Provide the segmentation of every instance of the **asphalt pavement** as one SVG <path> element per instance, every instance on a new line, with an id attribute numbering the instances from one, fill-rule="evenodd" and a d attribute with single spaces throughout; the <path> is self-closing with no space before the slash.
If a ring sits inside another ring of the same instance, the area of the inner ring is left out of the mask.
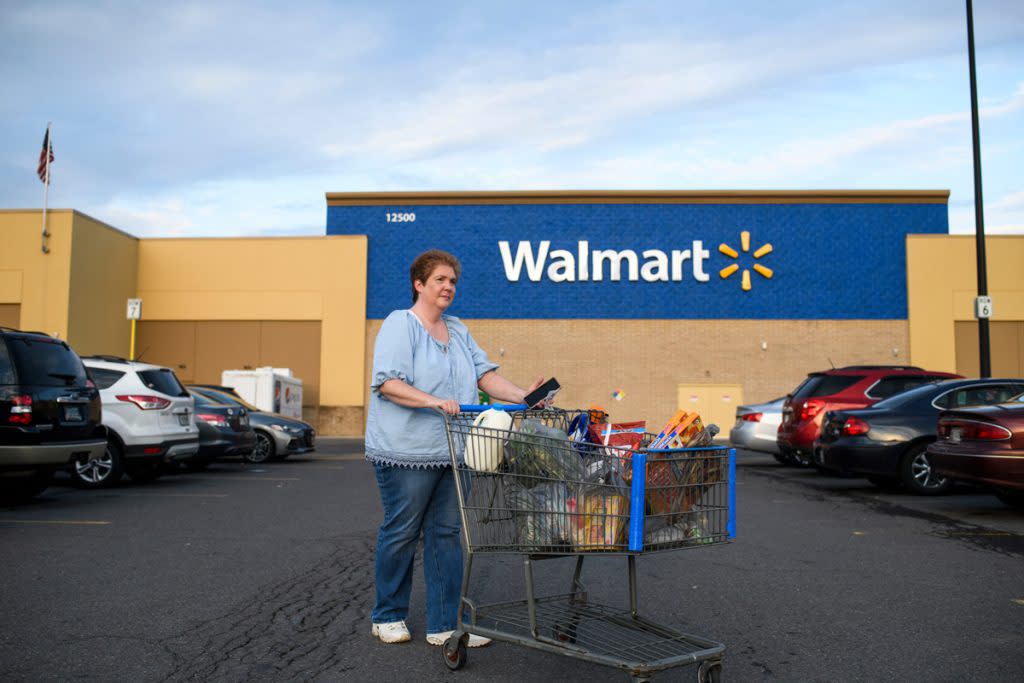
<path id="1" fill-rule="evenodd" d="M 317 453 L 263 466 L 224 460 L 201 474 L 175 474 L 146 485 L 125 484 L 99 492 L 80 491 L 60 482 L 30 504 L 0 509 L 0 681 L 589 681 L 629 681 L 627 674 L 598 665 L 500 643 L 470 652 L 466 668 L 452 674 L 444 667 L 439 650 L 425 643 L 422 574 L 417 568 L 409 623 L 415 641 L 386 647 L 369 636 L 373 591 L 373 546 L 381 511 L 372 470 L 362 459 L 359 440 L 322 439 Z M 1024 675 L 1024 512 L 1008 509 L 991 496 L 968 488 L 931 500 L 878 490 L 862 480 L 826 477 L 811 470 L 781 467 L 769 456 L 741 451 L 738 456 L 738 538 L 732 543 L 640 557 L 640 612 L 655 621 L 726 644 L 723 681 L 1021 681 Z M 479 564 L 473 594 L 484 600 L 523 599 L 521 562 L 508 558 Z M 582 576 L 593 599 L 627 605 L 625 559 L 588 557 Z M 539 563 L 541 589 L 563 593 L 573 572 L 571 559 Z M 654 681 L 694 681 L 697 669 L 688 667 L 656 675 Z"/>

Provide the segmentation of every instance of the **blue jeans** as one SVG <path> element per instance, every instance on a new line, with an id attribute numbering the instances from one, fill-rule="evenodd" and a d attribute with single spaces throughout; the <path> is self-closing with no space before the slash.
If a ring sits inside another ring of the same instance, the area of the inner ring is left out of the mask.
<path id="1" fill-rule="evenodd" d="M 376 602 L 372 614 L 372 623 L 386 623 L 407 619 L 415 555 L 421 532 L 424 540 L 423 565 L 426 588 L 427 627 L 428 634 L 456 629 L 463 570 L 460 530 L 461 526 L 455 484 L 451 468 L 413 469 L 374 464 L 384 512 L 384 519 L 377 538 L 375 565 Z"/>

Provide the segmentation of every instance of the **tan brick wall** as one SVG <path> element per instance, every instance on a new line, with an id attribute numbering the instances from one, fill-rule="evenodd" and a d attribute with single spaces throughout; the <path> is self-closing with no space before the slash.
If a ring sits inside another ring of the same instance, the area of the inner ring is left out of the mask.
<path id="1" fill-rule="evenodd" d="M 660 428 L 676 409 L 678 384 L 706 383 L 743 385 L 745 403 L 766 401 L 791 391 L 809 372 L 849 364 L 909 364 L 907 320 L 524 320 L 465 320 L 471 332 L 493 361 L 501 364 L 501 373 L 522 386 L 540 375 L 557 377 L 563 388 L 557 402 L 565 408 L 601 404 L 618 420 L 647 419 L 650 428 Z M 374 341 L 382 320 L 367 320 L 365 387 L 369 385 Z M 616 389 L 626 393 L 620 402 L 610 396 Z"/>

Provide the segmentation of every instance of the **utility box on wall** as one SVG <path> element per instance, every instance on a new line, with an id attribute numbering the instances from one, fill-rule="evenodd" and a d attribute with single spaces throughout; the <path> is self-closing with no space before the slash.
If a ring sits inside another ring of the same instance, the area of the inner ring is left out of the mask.
<path id="1" fill-rule="evenodd" d="M 250 370 L 227 370 L 222 373 L 222 385 L 234 388 L 242 398 L 264 411 L 276 413 L 296 419 L 302 419 L 302 380 L 291 376 L 291 370 L 284 368 L 263 367 Z"/>
<path id="2" fill-rule="evenodd" d="M 743 386 L 736 384 L 679 384 L 678 389 L 678 409 L 690 412 L 698 412 L 705 424 L 716 424 L 720 429 L 719 436 L 727 436 L 735 420 L 736 407 L 743 403 Z"/>

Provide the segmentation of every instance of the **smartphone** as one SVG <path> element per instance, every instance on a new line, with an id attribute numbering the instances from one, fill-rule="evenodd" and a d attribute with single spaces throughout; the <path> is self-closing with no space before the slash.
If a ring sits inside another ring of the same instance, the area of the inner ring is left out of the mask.
<path id="1" fill-rule="evenodd" d="M 526 395 L 523 402 L 527 405 L 527 409 L 532 409 L 542 402 L 552 400 L 560 389 L 560 385 L 554 377 L 545 382 L 539 387 Z"/>

